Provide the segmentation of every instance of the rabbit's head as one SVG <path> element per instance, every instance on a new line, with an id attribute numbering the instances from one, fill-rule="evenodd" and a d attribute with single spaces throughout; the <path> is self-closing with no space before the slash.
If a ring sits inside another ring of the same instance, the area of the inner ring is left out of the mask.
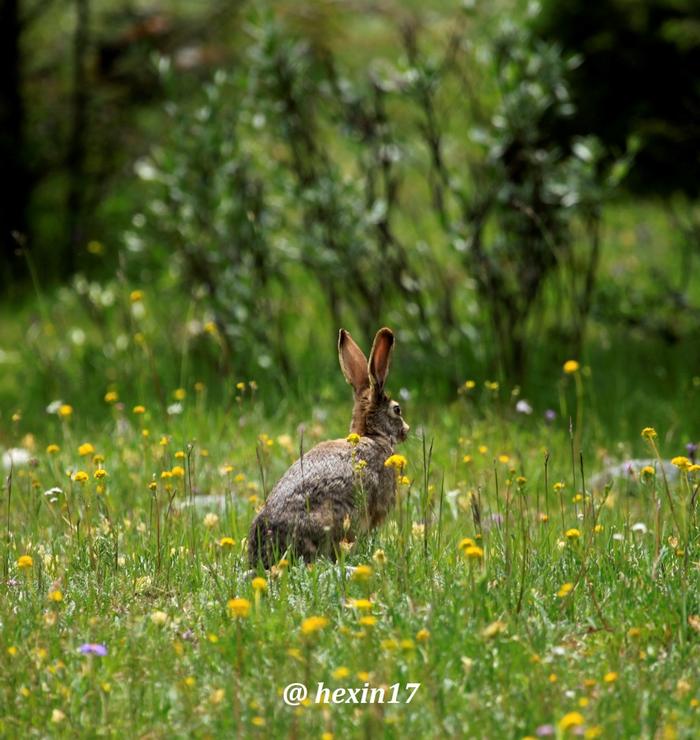
<path id="1" fill-rule="evenodd" d="M 394 335 L 390 329 L 382 328 L 376 334 L 370 355 L 369 361 L 347 331 L 341 329 L 339 333 L 338 347 L 341 370 L 354 391 L 354 406 L 350 431 L 363 436 L 383 436 L 389 438 L 392 443 L 405 440 L 410 428 L 403 418 L 400 405 L 388 397 L 384 389 L 394 343 Z"/>

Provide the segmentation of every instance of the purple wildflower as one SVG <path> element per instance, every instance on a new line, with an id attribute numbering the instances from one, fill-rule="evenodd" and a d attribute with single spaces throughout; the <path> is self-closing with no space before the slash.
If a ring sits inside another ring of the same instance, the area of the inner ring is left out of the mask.
<path id="1" fill-rule="evenodd" d="M 695 464 L 695 457 L 698 450 L 698 444 L 690 442 L 691 443 L 686 444 L 686 450 L 691 461 Z"/>
<path id="2" fill-rule="evenodd" d="M 102 644 L 96 643 L 85 643 L 79 647 L 79 652 L 83 654 L 88 654 L 97 655 L 103 657 L 107 655 L 108 651 L 106 646 Z"/>
<path id="3" fill-rule="evenodd" d="M 545 724 L 540 726 L 535 730 L 535 734 L 539 737 L 551 736 L 555 734 L 555 729 L 553 725 L 549 724 Z"/>
<path id="4" fill-rule="evenodd" d="M 544 417 L 546 421 L 550 423 L 554 421 L 555 420 L 557 416 L 556 412 L 552 409 L 547 409 L 544 413 Z"/>

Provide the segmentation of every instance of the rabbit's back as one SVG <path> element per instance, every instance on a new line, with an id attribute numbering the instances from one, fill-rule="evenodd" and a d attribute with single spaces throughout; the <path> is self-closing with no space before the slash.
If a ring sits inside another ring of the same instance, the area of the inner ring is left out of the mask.
<path id="1" fill-rule="evenodd" d="M 393 472 L 383 464 L 392 451 L 389 443 L 363 437 L 355 447 L 344 440 L 324 441 L 306 453 L 289 468 L 270 493 L 264 506 L 253 522 L 249 537 L 249 559 L 253 565 L 261 558 L 267 567 L 290 546 L 298 555 L 310 558 L 322 553 L 330 556 L 335 545 L 346 536 L 350 537 L 381 522 L 393 504 L 394 490 Z"/>

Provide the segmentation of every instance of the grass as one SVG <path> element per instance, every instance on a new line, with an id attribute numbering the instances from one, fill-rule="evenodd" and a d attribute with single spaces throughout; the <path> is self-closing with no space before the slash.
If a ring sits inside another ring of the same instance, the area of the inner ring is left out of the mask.
<path id="1" fill-rule="evenodd" d="M 389 523 L 344 553 L 340 563 L 284 564 L 254 582 L 246 572 L 244 538 L 255 508 L 298 451 L 297 423 L 305 421 L 305 444 L 345 433 L 347 400 L 268 415 L 262 402 L 266 389 L 232 388 L 222 403 L 207 401 L 207 388 L 186 388 L 182 414 L 167 416 L 144 397 L 145 414 L 132 413 L 133 403 L 105 402 L 98 414 L 82 416 L 79 402 L 69 417 L 47 416 L 41 426 L 13 421 L 12 442 L 31 451 L 33 462 L 14 469 L 3 494 L 1 618 L 0 733 L 11 738 L 33 735 L 110 736 L 321 736 L 526 737 L 548 728 L 562 737 L 580 726 L 587 737 L 693 737 L 699 722 L 697 526 L 690 500 L 695 472 L 666 488 L 652 476 L 631 496 L 623 488 L 591 493 L 581 482 L 597 467 L 595 438 L 587 440 L 588 409 L 583 409 L 585 467 L 571 448 L 566 415 L 550 424 L 511 412 L 512 404 L 478 385 L 445 409 L 403 403 L 415 433 L 403 448 L 410 484 L 399 483 L 399 503 Z M 286 706 L 280 693 L 293 682 L 330 687 L 399 687 L 399 703 Z M 577 397 L 584 404 L 592 380 L 582 372 L 559 381 L 563 410 L 576 416 Z M 226 506 L 215 512 L 178 506 L 196 494 L 223 494 Z M 659 428 L 657 443 L 665 457 L 683 453 L 683 439 Z M 624 442 L 637 452 L 650 452 L 639 431 Z M 105 645 L 105 656 L 80 653 L 83 644 Z M 421 683 L 408 705 L 406 683 Z M 85 484 L 74 480 L 76 470 L 88 473 Z M 32 567 L 19 567 L 23 554 L 32 557 Z M 344 566 L 370 566 L 352 573 Z M 669 495 L 679 524 L 670 516 Z"/>

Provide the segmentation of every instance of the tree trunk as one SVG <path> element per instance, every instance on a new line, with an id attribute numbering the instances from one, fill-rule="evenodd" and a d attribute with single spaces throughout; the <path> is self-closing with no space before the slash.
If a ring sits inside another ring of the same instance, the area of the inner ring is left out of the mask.
<path id="1" fill-rule="evenodd" d="M 77 264 L 77 255 L 86 238 L 84 231 L 84 198 L 83 193 L 86 186 L 85 162 L 88 116 L 88 83 L 85 66 L 85 61 L 89 48 L 89 0 L 75 0 L 76 22 L 73 43 L 73 68 L 72 125 L 66 163 L 69 177 L 69 189 L 67 198 L 68 248 L 62 270 L 65 278 L 74 272 Z"/>
<path id="2" fill-rule="evenodd" d="M 0 160 L 3 164 L 3 186 L 0 198 L 0 278 L 3 291 L 26 277 L 26 268 L 16 239 L 13 234 L 17 232 L 24 238 L 27 234 L 27 210 L 31 189 L 31 179 L 24 148 L 24 108 L 21 90 L 21 53 L 20 46 L 21 28 L 19 0 L 0 0 Z"/>

